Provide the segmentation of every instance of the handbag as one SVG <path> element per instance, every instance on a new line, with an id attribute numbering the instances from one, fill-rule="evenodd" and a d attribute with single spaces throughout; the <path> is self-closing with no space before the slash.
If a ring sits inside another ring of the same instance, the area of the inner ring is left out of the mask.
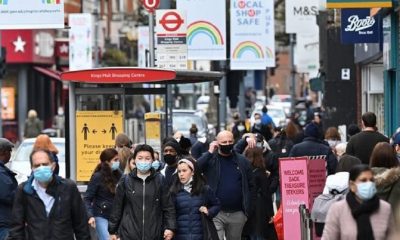
<path id="1" fill-rule="evenodd" d="M 201 213 L 201 219 L 203 230 L 203 239 L 206 240 L 219 240 L 218 234 L 215 226 L 213 222 L 208 216 L 203 213 Z"/>

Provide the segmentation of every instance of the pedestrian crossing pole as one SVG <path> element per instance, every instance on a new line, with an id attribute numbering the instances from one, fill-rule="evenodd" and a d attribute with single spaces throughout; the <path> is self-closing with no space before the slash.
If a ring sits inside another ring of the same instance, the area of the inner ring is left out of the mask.
<path id="1" fill-rule="evenodd" d="M 291 106 L 291 113 L 294 113 L 295 111 L 295 107 L 296 99 L 295 101 L 296 95 L 296 71 L 294 59 L 294 50 L 296 42 L 296 35 L 292 33 L 291 33 L 289 37 L 290 37 L 290 60 L 291 78 L 291 99 L 292 97 Z"/>

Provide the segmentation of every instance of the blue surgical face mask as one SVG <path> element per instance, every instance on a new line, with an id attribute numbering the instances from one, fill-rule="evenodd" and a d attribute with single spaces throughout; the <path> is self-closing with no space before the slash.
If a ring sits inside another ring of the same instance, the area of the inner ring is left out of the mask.
<path id="1" fill-rule="evenodd" d="M 153 161 L 152 166 L 155 170 L 158 170 L 160 167 L 160 162 L 158 161 Z"/>
<path id="2" fill-rule="evenodd" d="M 372 199 L 375 196 L 376 192 L 377 192 L 375 183 L 370 181 L 366 181 L 368 182 L 363 182 L 356 184 L 357 186 L 357 191 L 356 195 L 362 200 L 364 201 Z"/>
<path id="3" fill-rule="evenodd" d="M 52 178 L 53 172 L 51 166 L 41 166 L 37 168 L 33 171 L 33 173 L 34 177 L 37 181 L 42 183 L 46 183 L 50 182 L 51 178 Z"/>
<path id="4" fill-rule="evenodd" d="M 113 171 L 117 170 L 120 166 L 120 162 L 118 161 L 114 162 L 113 161 L 111 168 Z"/>
<path id="5" fill-rule="evenodd" d="M 139 171 L 143 173 L 147 173 L 151 168 L 152 167 L 152 163 L 148 162 L 137 161 L 136 163 L 136 167 Z"/>

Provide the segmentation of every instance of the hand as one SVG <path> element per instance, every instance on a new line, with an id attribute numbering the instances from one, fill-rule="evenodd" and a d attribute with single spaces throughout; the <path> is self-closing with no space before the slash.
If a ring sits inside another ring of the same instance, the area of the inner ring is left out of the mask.
<path id="1" fill-rule="evenodd" d="M 209 151 L 211 154 L 215 152 L 216 151 L 218 147 L 218 142 L 216 141 L 214 141 L 210 143 L 209 147 Z"/>
<path id="2" fill-rule="evenodd" d="M 207 215 L 208 217 L 208 209 L 204 206 L 203 206 L 199 208 L 199 211 Z"/>
<path id="3" fill-rule="evenodd" d="M 167 229 L 164 231 L 164 239 L 168 240 L 172 240 L 172 239 L 174 235 L 174 234 L 171 230 Z"/>
<path id="4" fill-rule="evenodd" d="M 118 239 L 117 235 L 110 235 L 110 240 L 118 240 Z"/>
<path id="5" fill-rule="evenodd" d="M 88 223 L 92 228 L 96 228 L 95 218 L 94 217 L 90 217 L 88 221 Z"/>
<path id="6" fill-rule="evenodd" d="M 273 223 L 274 218 L 272 217 L 271 217 L 268 223 L 270 224 L 274 224 Z"/>
<path id="7" fill-rule="evenodd" d="M 251 149 L 256 147 L 256 143 L 257 143 L 254 137 L 247 137 L 246 140 L 248 147 L 249 148 Z"/>

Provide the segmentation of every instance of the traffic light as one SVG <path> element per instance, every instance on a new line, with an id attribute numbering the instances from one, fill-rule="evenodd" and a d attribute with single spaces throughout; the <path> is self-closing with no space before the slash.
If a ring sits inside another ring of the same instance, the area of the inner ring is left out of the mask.
<path id="1" fill-rule="evenodd" d="M 0 79 L 4 78 L 4 77 L 6 74 L 6 51 L 5 47 L 1 47 L 0 65 Z"/>

